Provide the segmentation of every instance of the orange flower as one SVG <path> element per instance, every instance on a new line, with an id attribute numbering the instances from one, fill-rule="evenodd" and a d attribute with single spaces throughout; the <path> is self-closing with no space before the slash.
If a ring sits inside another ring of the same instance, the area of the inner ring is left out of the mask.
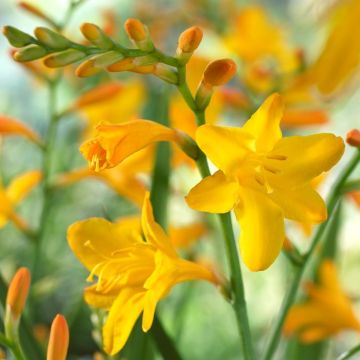
<path id="1" fill-rule="evenodd" d="M 34 142 L 39 144 L 40 142 L 40 138 L 38 134 L 36 133 L 26 125 L 23 123 L 13 118 L 4 115 L 0 115 L 0 136 L 3 135 L 5 136 L 10 135 L 18 135 L 23 136 Z"/>
<path id="2" fill-rule="evenodd" d="M 336 272 L 336 268 L 334 264 L 331 260 L 325 260 L 321 265 L 319 271 L 320 280 L 318 284 L 307 284 L 305 289 L 309 299 L 302 304 L 294 305 L 290 311 L 284 327 L 284 331 L 287 336 L 292 335 L 297 335 L 302 342 L 309 343 L 320 341 L 338 333 L 343 330 L 351 330 L 360 331 L 360 321 L 355 315 L 350 298 L 345 294 L 341 288 Z"/>

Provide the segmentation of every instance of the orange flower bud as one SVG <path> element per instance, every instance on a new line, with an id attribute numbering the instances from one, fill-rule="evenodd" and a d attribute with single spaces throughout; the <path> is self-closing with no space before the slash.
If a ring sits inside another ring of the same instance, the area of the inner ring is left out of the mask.
<path id="1" fill-rule="evenodd" d="M 80 29 L 85 38 L 98 47 L 104 49 L 109 49 L 113 48 L 114 45 L 111 39 L 106 35 L 104 31 L 100 29 L 97 25 L 90 23 L 85 23 L 81 25 Z"/>
<path id="2" fill-rule="evenodd" d="M 15 52 L 13 56 L 14 60 L 18 61 L 19 62 L 25 62 L 35 60 L 43 57 L 47 54 L 47 50 L 40 46 L 32 44 L 25 47 Z"/>
<path id="3" fill-rule="evenodd" d="M 147 28 L 142 22 L 137 19 L 129 18 L 131 19 L 127 19 L 124 25 L 125 30 L 131 40 L 141 49 L 145 51 L 151 51 L 154 47 L 154 46 L 150 38 L 148 29 Z"/>
<path id="4" fill-rule="evenodd" d="M 98 67 L 94 66 L 94 60 L 90 59 L 91 60 L 87 60 L 80 64 L 75 71 L 76 76 L 81 77 L 83 78 L 92 76 L 102 71 L 102 69 Z"/>
<path id="5" fill-rule="evenodd" d="M 29 35 L 14 27 L 10 26 L 4 26 L 3 29 L 3 33 L 11 45 L 17 48 L 20 48 L 31 44 L 36 40 L 33 38 Z"/>
<path id="6" fill-rule="evenodd" d="M 134 68 L 135 67 L 133 58 L 126 58 L 124 59 L 119 61 L 107 67 L 107 70 L 110 72 L 117 72 L 128 71 Z"/>
<path id="7" fill-rule="evenodd" d="M 128 35 L 130 39 L 136 42 L 145 40 L 148 36 L 146 27 L 145 26 L 142 22 L 137 19 L 132 18 L 128 18 L 130 19 L 127 19 L 124 25 L 125 30 Z"/>
<path id="8" fill-rule="evenodd" d="M 199 27 L 195 26 L 189 28 L 180 34 L 178 42 L 178 49 L 182 52 L 187 53 L 191 53 L 195 51 L 198 47 L 199 46 L 203 36 L 203 32 L 202 31 Z"/>
<path id="9" fill-rule="evenodd" d="M 177 84 L 178 82 L 178 77 L 176 73 L 170 68 L 169 67 L 162 64 L 157 64 L 157 65 L 155 68 L 153 73 L 158 77 L 163 80 L 172 84 Z"/>
<path id="10" fill-rule="evenodd" d="M 71 64 L 80 60 L 87 56 L 86 55 L 86 54 L 78 50 L 73 49 L 70 49 L 66 50 L 56 54 L 50 55 L 44 60 L 44 65 L 50 68 L 56 68 L 65 66 Z"/>
<path id="11" fill-rule="evenodd" d="M 347 133 L 346 140 L 346 142 L 350 145 L 354 147 L 360 148 L 360 132 L 358 129 L 354 129 Z"/>
<path id="12" fill-rule="evenodd" d="M 22 267 L 17 271 L 10 284 L 8 289 L 6 301 L 7 307 L 7 311 L 10 311 L 13 319 L 16 320 L 20 318 L 22 312 L 25 305 L 29 290 L 31 278 L 30 271 L 26 267 Z"/>
<path id="13" fill-rule="evenodd" d="M 70 41 L 60 34 L 59 34 L 55 32 L 50 29 L 43 27 L 37 27 L 34 31 L 34 33 L 37 39 L 43 44 L 51 48 L 60 50 L 68 48 L 71 45 Z"/>
<path id="14" fill-rule="evenodd" d="M 236 72 L 236 65 L 234 61 L 230 59 L 223 59 L 217 60 L 212 62 L 208 64 L 204 72 L 203 78 L 203 82 L 212 86 L 218 86 L 223 85 L 229 81 L 233 77 Z"/>
<path id="15" fill-rule="evenodd" d="M 47 352 L 47 360 L 66 360 L 66 358 L 69 342 L 69 331 L 67 323 L 65 317 L 59 314 L 54 318 L 51 326 L 49 342 Z"/>

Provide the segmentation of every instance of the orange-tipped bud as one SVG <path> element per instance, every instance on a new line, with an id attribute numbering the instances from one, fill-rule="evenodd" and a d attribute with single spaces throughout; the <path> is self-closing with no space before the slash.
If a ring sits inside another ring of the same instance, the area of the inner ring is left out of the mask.
<path id="1" fill-rule="evenodd" d="M 81 60 L 85 57 L 86 57 L 86 54 L 78 50 L 73 49 L 69 49 L 62 52 L 56 54 L 50 55 L 44 60 L 44 65 L 50 68 L 56 68 L 65 66 Z"/>
<path id="2" fill-rule="evenodd" d="M 50 47 L 50 48 L 59 50 L 66 49 L 71 45 L 70 41 L 63 36 L 47 28 L 43 27 L 37 27 L 34 31 L 34 33 L 36 37 L 40 42 L 46 46 Z"/>
<path id="3" fill-rule="evenodd" d="M 354 147 L 360 148 L 360 132 L 358 129 L 354 129 L 347 133 L 346 140 L 346 142 L 350 145 Z"/>
<path id="4" fill-rule="evenodd" d="M 119 72 L 128 71 L 134 68 L 135 67 L 134 62 L 134 58 L 126 58 L 124 59 L 119 61 L 107 67 L 107 70 L 110 72 Z"/>
<path id="5" fill-rule="evenodd" d="M 104 31 L 100 29 L 97 25 L 90 23 L 85 23 L 81 25 L 80 29 L 85 38 L 98 47 L 102 49 L 112 49 L 114 46 L 114 44 L 110 38 L 106 35 Z"/>
<path id="6" fill-rule="evenodd" d="M 131 40 L 141 49 L 145 51 L 149 51 L 153 49 L 154 47 L 149 35 L 149 32 L 147 28 L 141 21 L 137 19 L 130 18 L 128 19 L 127 19 L 124 25 L 125 30 Z"/>
<path id="7" fill-rule="evenodd" d="M 209 85 L 214 86 L 220 86 L 226 83 L 235 75 L 237 67 L 234 61 L 230 59 L 223 59 L 217 60 L 212 62 L 208 64 L 204 72 L 203 78 L 203 82 Z"/>
<path id="8" fill-rule="evenodd" d="M 68 349 L 69 341 L 69 331 L 67 323 L 65 317 L 59 314 L 54 318 L 51 326 L 50 335 L 47 352 L 47 360 L 66 360 L 66 357 Z"/>
<path id="9" fill-rule="evenodd" d="M 40 46 L 32 44 L 25 47 L 15 52 L 13 56 L 14 60 L 18 61 L 19 62 L 23 62 L 32 61 L 43 57 L 47 54 L 47 50 Z"/>
<path id="10" fill-rule="evenodd" d="M 189 28 L 180 34 L 178 42 L 178 48 L 181 52 L 188 53 L 193 53 L 198 47 L 199 46 L 203 36 L 203 32 L 202 31 L 199 27 L 195 26 Z"/>
<path id="11" fill-rule="evenodd" d="M 11 281 L 8 289 L 6 301 L 7 307 L 7 311 L 9 311 L 13 320 L 17 321 L 20 317 L 24 308 L 28 294 L 30 286 L 31 277 L 30 272 L 26 267 L 21 267 L 16 273 Z"/>
<path id="12" fill-rule="evenodd" d="M 94 60 L 90 60 L 87 60 L 80 64 L 75 71 L 76 76 L 83 78 L 92 76 L 102 71 L 103 70 L 99 67 L 96 67 L 94 64 Z"/>
<path id="13" fill-rule="evenodd" d="M 14 27 L 10 26 L 4 26 L 3 31 L 4 36 L 6 37 L 9 43 L 13 46 L 17 48 L 19 48 L 32 44 L 35 40 L 34 38 L 18 29 Z"/>

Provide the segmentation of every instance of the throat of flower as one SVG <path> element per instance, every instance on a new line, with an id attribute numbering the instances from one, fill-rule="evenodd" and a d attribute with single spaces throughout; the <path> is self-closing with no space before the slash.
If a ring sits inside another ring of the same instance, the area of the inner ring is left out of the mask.
<path id="1" fill-rule="evenodd" d="M 91 170 L 98 172 L 105 169 L 109 166 L 109 164 L 106 157 L 107 153 L 105 149 L 103 148 L 99 142 L 93 142 L 89 147 L 88 152 L 86 157 L 89 163 L 89 166 Z"/>

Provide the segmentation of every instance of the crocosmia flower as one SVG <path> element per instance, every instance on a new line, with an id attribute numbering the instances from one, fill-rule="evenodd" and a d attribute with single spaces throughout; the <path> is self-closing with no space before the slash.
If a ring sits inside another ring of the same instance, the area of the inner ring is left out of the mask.
<path id="1" fill-rule="evenodd" d="M 293 306 L 289 313 L 284 328 L 285 335 L 297 335 L 302 342 L 309 343 L 320 341 L 343 330 L 354 330 L 360 332 L 360 321 L 356 316 L 351 300 L 343 291 L 339 282 L 335 265 L 331 260 L 324 260 L 320 267 L 319 274 L 319 284 L 308 283 L 305 288 L 308 298 L 304 303 L 298 304 Z"/>
<path id="2" fill-rule="evenodd" d="M 250 270 L 255 271 L 264 270 L 272 264 L 280 252 L 285 237 L 284 230 L 284 218 L 309 223 L 321 223 L 327 219 L 327 211 L 323 200 L 311 186 L 310 181 L 315 177 L 334 166 L 342 156 L 344 149 L 343 139 L 331 134 L 319 134 L 307 136 L 293 136 L 283 138 L 279 125 L 283 115 L 284 109 L 281 98 L 278 94 L 271 95 L 245 124 L 242 128 L 223 127 L 211 125 L 203 125 L 197 130 L 196 139 L 199 146 L 208 157 L 220 170 L 203 180 L 191 190 L 186 200 L 192 209 L 214 213 L 224 213 L 233 209 L 241 226 L 240 249 L 243 260 Z"/>
<path id="3" fill-rule="evenodd" d="M 85 299 L 90 305 L 110 311 L 103 329 L 103 338 L 105 351 L 112 355 L 120 351 L 125 344 L 138 317 L 143 313 L 142 322 L 143 331 L 148 331 L 152 324 L 157 303 L 168 294 L 172 287 L 178 283 L 190 280 L 205 280 L 217 285 L 218 279 L 211 270 L 202 265 L 179 258 L 171 241 L 159 224 L 154 221 L 151 205 L 148 192 L 143 205 L 140 230 L 135 226 L 128 226 L 125 220 L 119 223 L 111 223 L 103 219 L 97 218 L 88 219 L 74 224 L 68 229 L 68 239 L 71 248 L 80 260 L 91 271 L 87 281 L 96 282 L 85 290 Z"/>

